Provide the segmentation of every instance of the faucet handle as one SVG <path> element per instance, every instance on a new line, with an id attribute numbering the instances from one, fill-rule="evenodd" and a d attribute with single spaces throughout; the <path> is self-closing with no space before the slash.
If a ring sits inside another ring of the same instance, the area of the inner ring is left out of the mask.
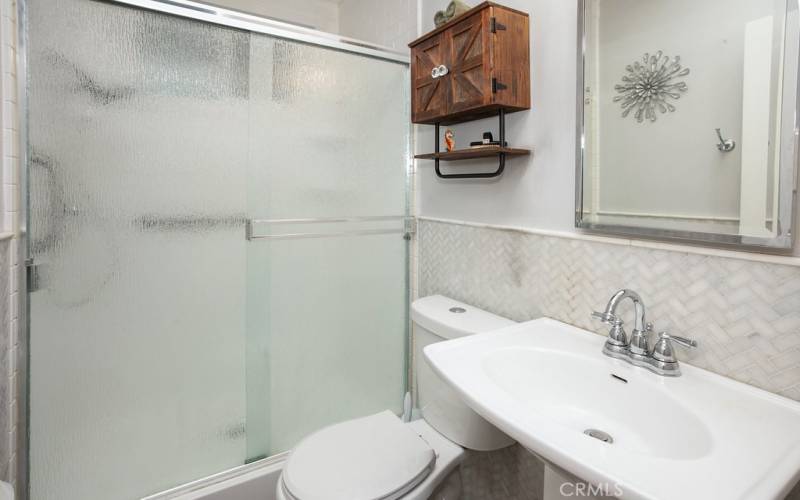
<path id="1" fill-rule="evenodd" d="M 618 355 L 627 351 L 628 345 L 627 335 L 623 327 L 624 322 L 620 318 L 613 314 L 608 312 L 598 312 L 596 311 L 591 314 L 592 318 L 599 319 L 604 323 L 610 325 L 611 327 L 608 333 L 608 337 L 603 351 L 611 355 Z"/>
<path id="2" fill-rule="evenodd" d="M 595 311 L 591 313 L 591 318 L 598 319 L 604 323 L 613 326 L 621 326 L 624 322 L 615 315 L 607 312 L 601 312 Z"/>
<path id="3" fill-rule="evenodd" d="M 652 355 L 653 358 L 658 361 L 668 363 L 673 363 L 677 361 L 672 343 L 673 341 L 685 347 L 692 348 L 697 347 L 698 343 L 694 340 L 678 336 L 674 336 L 669 334 L 665 331 L 659 333 L 659 337 L 654 347 Z"/>
<path id="4" fill-rule="evenodd" d="M 687 348 L 698 348 L 698 343 L 696 340 L 690 339 L 684 337 L 669 335 L 669 338 L 673 341 Z"/>

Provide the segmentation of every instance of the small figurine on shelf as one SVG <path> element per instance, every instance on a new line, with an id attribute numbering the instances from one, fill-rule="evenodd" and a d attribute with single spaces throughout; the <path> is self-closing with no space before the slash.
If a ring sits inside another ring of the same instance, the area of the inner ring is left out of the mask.
<path id="1" fill-rule="evenodd" d="M 455 144 L 454 133 L 451 129 L 447 129 L 444 136 L 446 148 L 448 152 L 452 152 L 455 148 Z"/>

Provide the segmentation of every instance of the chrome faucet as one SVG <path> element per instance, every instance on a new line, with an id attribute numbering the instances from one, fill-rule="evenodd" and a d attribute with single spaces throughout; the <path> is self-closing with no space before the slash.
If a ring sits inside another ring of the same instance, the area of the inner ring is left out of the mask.
<path id="1" fill-rule="evenodd" d="M 611 326 L 607 339 L 603 348 L 603 353 L 611 357 L 627 361 L 635 365 L 646 368 L 660 375 L 669 376 L 680 376 L 680 368 L 674 353 L 672 341 L 687 347 L 697 347 L 696 341 L 672 335 L 662 331 L 652 351 L 649 346 L 649 334 L 653 329 L 653 323 L 646 323 L 645 305 L 639 294 L 632 290 L 624 289 L 615 293 L 608 302 L 604 312 L 593 312 L 592 316 Z M 635 310 L 635 322 L 629 343 L 623 326 L 623 322 L 617 314 L 617 308 L 625 299 L 629 299 L 633 302 Z"/>
<path id="2" fill-rule="evenodd" d="M 609 301 L 603 313 L 594 312 L 592 316 L 612 326 L 608 339 L 602 352 L 613 357 L 644 356 L 648 355 L 648 334 L 652 329 L 652 324 L 646 324 L 645 305 L 638 293 L 632 290 L 624 289 L 615 293 Z M 624 322 L 617 316 L 616 311 L 621 302 L 626 299 L 631 299 L 635 308 L 635 322 L 629 343 L 622 326 Z"/>

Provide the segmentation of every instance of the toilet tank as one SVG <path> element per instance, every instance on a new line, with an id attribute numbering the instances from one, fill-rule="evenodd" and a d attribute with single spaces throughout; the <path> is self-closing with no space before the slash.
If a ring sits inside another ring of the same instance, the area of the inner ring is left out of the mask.
<path id="1" fill-rule="evenodd" d="M 440 295 L 433 295 L 412 302 L 411 314 L 414 330 L 414 358 L 417 389 L 417 404 L 425 420 L 440 433 L 452 441 L 468 449 L 484 451 L 499 449 L 514 444 L 513 440 L 469 408 L 450 387 L 433 372 L 423 354 L 423 349 L 429 344 L 493 330 L 513 325 L 512 321 Z"/>

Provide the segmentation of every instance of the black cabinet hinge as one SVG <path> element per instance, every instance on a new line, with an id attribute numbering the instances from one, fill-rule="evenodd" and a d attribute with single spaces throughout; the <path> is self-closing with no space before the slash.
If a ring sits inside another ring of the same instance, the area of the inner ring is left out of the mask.
<path id="1" fill-rule="evenodd" d="M 491 17 L 490 20 L 490 30 L 493 34 L 500 30 L 506 30 L 506 26 L 502 24 L 498 23 L 495 17 Z"/>
<path id="2" fill-rule="evenodd" d="M 504 90 L 507 89 L 507 86 L 499 82 L 498 82 L 496 78 L 492 78 L 491 82 L 492 92 L 492 93 L 496 93 L 500 90 Z"/>

